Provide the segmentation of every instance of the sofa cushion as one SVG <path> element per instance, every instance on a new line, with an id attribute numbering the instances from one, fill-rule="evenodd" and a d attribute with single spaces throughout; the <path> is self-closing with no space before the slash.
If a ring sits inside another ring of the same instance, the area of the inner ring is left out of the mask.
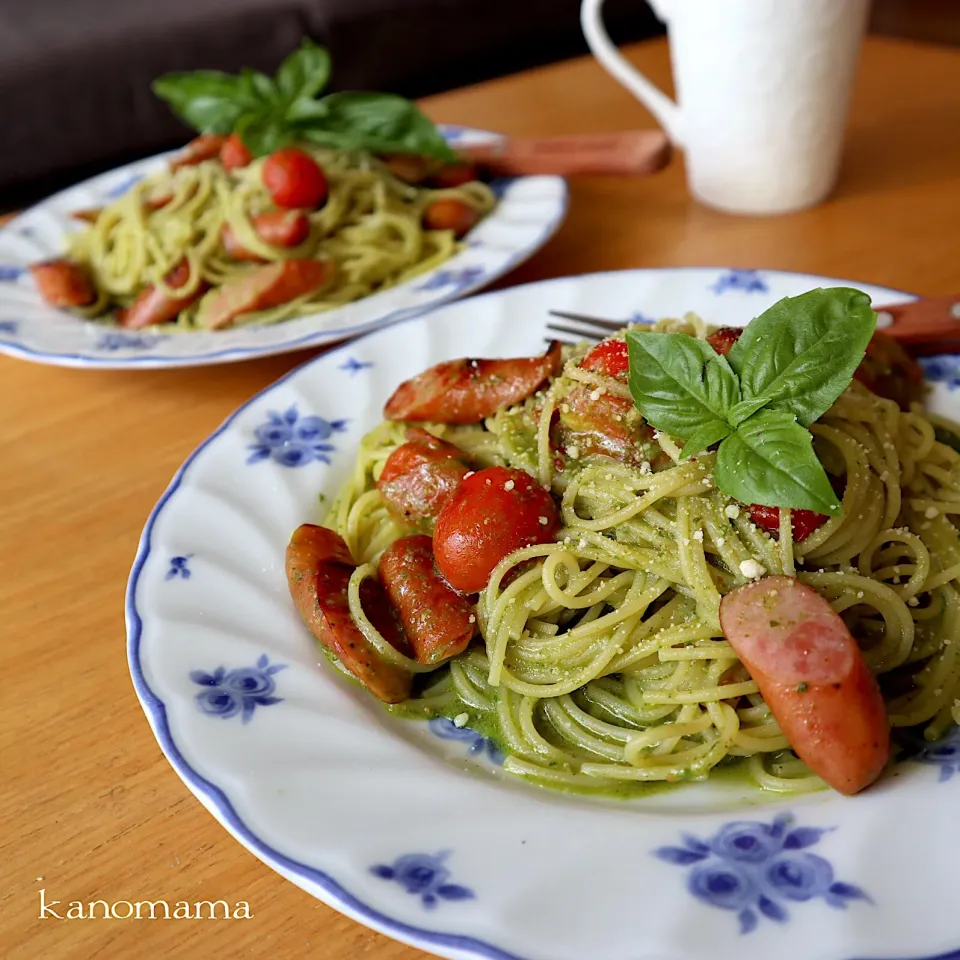
<path id="1" fill-rule="evenodd" d="M 0 189 L 31 182 L 49 190 L 53 180 L 79 176 L 182 143 L 191 134 L 149 90 L 153 78 L 168 71 L 214 68 L 235 72 L 246 65 L 272 73 L 305 34 L 330 47 L 334 58 L 333 89 L 382 89 L 417 97 L 585 51 L 578 20 L 579 0 L 25 0 L 0 11 L 0 129 L 6 131 L 0 157 Z M 609 0 L 608 19 L 622 38 L 649 34 L 658 29 L 647 7 L 636 0 Z"/>

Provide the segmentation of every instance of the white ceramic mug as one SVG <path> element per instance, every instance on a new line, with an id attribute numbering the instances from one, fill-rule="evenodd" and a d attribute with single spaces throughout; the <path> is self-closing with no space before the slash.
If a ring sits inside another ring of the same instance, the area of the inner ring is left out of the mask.
<path id="1" fill-rule="evenodd" d="M 678 103 L 667 97 L 619 53 L 604 30 L 601 15 L 603 0 L 582 0 L 581 21 L 586 40 L 600 63 L 651 111 L 675 145 L 684 149 L 690 191 L 705 204 L 735 213 L 772 214 L 804 208 L 820 201 L 832 190 L 837 178 L 850 93 L 870 0 L 648 0 L 657 15 L 667 26 Z"/>

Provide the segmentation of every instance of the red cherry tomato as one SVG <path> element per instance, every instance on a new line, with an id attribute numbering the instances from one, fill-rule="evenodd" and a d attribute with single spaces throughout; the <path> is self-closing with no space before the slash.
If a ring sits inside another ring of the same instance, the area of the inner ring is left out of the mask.
<path id="1" fill-rule="evenodd" d="M 253 156 L 237 133 L 232 133 L 221 146 L 219 157 L 222 165 L 229 170 L 245 167 L 252 161 Z"/>
<path id="2" fill-rule="evenodd" d="M 454 495 L 441 510 L 437 520 L 433 541 L 437 567 L 450 585 L 462 593 L 474 593 L 485 587 L 494 568 L 504 557 L 525 546 L 553 541 L 560 526 L 559 513 L 551 495 L 523 470 L 492 466 L 464 478 Z"/>
<path id="3" fill-rule="evenodd" d="M 727 356 L 735 343 L 738 341 L 743 332 L 743 328 L 729 327 L 722 327 L 707 337 L 707 341 L 717 354 L 723 356 Z"/>
<path id="4" fill-rule="evenodd" d="M 628 346 L 625 340 L 609 339 L 602 342 L 595 347 L 586 355 L 581 363 L 583 369 L 596 372 L 611 377 L 625 379 L 629 366 Z"/>
<path id="5" fill-rule="evenodd" d="M 479 213 L 472 207 L 463 201 L 452 198 L 442 198 L 432 202 L 425 210 L 423 216 L 423 222 L 426 229 L 433 230 L 452 230 L 457 238 L 464 236 L 480 219 Z"/>
<path id="6" fill-rule="evenodd" d="M 829 520 L 826 515 L 804 509 L 792 510 L 791 523 L 793 538 L 798 544 Z M 779 535 L 780 512 L 778 507 L 754 504 L 749 507 L 750 515 L 753 522 L 766 531 L 775 535 Z"/>
<path id="7" fill-rule="evenodd" d="M 328 191 L 328 184 L 325 174 L 309 154 L 297 148 L 284 148 L 274 152 L 265 160 L 262 171 L 263 182 L 276 205 L 288 208 L 317 208 L 325 201 Z"/>

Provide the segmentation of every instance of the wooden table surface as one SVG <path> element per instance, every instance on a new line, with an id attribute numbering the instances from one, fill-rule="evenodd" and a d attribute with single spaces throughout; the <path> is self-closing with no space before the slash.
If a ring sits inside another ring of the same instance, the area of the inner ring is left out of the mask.
<path id="1" fill-rule="evenodd" d="M 231 410 L 311 354 L 303 352 L 264 360 L 182 371 L 90 371 L 59 369 L 0 357 L 0 623 L 4 695 L 0 699 L 0 777 L 3 883 L 0 887 L 0 956 L 9 960 L 84 958 L 304 957 L 414 960 L 426 954 L 364 929 L 280 878 L 234 842 L 189 792 L 163 758 L 135 697 L 126 666 L 123 614 L 124 587 L 143 522 L 176 468 Z M 584 179 L 572 182 L 570 216 L 551 244 L 499 285 L 606 269 L 681 264 L 779 268 L 845 277 L 930 294 L 960 291 L 960 51 L 871 38 L 866 44 L 855 94 L 842 179 L 831 200 L 807 212 L 764 219 L 731 217 L 697 206 L 686 194 L 680 161 L 656 177 L 638 180 Z M 651 117 L 587 58 L 432 98 L 425 105 L 433 118 L 515 133 L 545 134 L 651 126 Z M 161 922 L 38 918 L 41 887 L 48 900 L 247 900 L 254 915 L 251 920 Z M 658 41 L 631 48 L 629 56 L 659 83 L 670 84 L 666 46 Z"/>

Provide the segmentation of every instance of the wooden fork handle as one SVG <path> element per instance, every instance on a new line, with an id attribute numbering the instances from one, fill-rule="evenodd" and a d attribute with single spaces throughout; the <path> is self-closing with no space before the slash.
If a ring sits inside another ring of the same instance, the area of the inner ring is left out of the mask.
<path id="1" fill-rule="evenodd" d="M 457 149 L 461 155 L 481 165 L 496 175 L 509 176 L 532 175 L 603 175 L 642 176 L 657 172 L 669 162 L 672 150 L 669 140 L 660 129 L 651 129 L 611 133 L 537 138 L 513 137 L 491 144 L 474 145 Z"/>
<path id="2" fill-rule="evenodd" d="M 891 306 L 874 305 L 878 315 L 877 328 L 897 340 L 914 353 L 960 351 L 960 295 L 922 298 L 912 302 Z"/>

